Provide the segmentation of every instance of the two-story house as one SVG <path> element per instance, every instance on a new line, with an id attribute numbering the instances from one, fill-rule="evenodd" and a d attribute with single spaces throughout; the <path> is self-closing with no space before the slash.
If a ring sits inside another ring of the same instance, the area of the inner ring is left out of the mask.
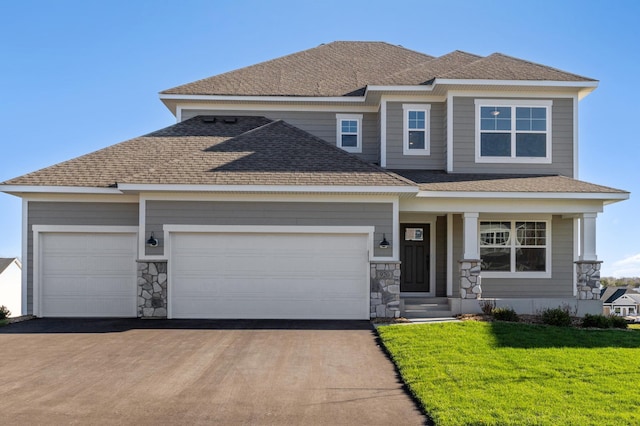
<path id="1" fill-rule="evenodd" d="M 581 312 L 601 313 L 599 263 L 596 252 L 596 217 L 606 204 L 628 199 L 628 193 L 578 180 L 578 102 L 598 86 L 595 80 L 497 53 L 484 57 L 459 51 L 436 57 L 381 42 L 335 42 L 160 92 L 160 99 L 177 117 L 173 126 L 4 182 L 0 190 L 23 198 L 24 311 L 39 316 L 98 316 L 196 318 L 359 318 L 428 315 L 420 306 L 435 305 L 439 315 L 478 311 L 480 298 L 492 298 L 523 313 L 567 303 Z"/>

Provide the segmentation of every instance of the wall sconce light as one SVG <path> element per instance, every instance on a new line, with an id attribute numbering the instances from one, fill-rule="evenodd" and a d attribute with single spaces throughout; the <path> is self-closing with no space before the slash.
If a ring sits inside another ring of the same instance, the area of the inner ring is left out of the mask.
<path id="1" fill-rule="evenodd" d="M 386 234 L 383 234 L 383 238 L 381 242 L 380 240 L 379 246 L 380 248 L 385 249 L 390 247 L 390 244 L 386 238 Z"/>
<path id="2" fill-rule="evenodd" d="M 147 245 L 151 247 L 157 247 L 159 242 L 158 241 L 154 236 L 154 234 L 152 231 L 151 234 L 149 238 L 146 242 Z"/>

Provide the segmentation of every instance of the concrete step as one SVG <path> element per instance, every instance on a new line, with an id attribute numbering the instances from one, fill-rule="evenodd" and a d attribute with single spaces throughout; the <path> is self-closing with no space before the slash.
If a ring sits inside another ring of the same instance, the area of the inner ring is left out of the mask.
<path id="1" fill-rule="evenodd" d="M 453 313 L 450 311 L 447 297 L 432 298 L 422 297 L 406 297 L 401 299 L 401 304 L 402 308 L 401 315 L 406 318 L 410 319 L 417 318 L 440 318 L 453 317 Z"/>

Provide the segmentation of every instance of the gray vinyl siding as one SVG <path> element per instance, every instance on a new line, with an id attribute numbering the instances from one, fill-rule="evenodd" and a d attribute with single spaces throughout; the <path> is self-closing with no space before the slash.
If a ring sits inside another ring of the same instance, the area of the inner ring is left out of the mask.
<path id="1" fill-rule="evenodd" d="M 453 149 L 454 153 L 453 164 L 453 172 L 458 173 L 527 173 L 558 174 L 573 177 L 573 98 L 554 98 L 552 108 L 552 164 L 494 163 L 475 163 L 475 97 L 453 97 Z M 482 98 L 496 98 L 489 95 Z"/>
<path id="2" fill-rule="evenodd" d="M 326 203 L 264 202 L 260 203 L 250 202 L 160 201 L 146 201 L 146 235 L 153 231 L 156 236 L 163 236 L 163 224 L 204 225 L 266 225 L 277 226 L 375 226 L 374 243 L 381 241 L 384 233 L 392 245 L 392 224 L 393 212 L 391 203 Z M 165 242 L 161 240 L 158 248 L 147 248 L 147 255 L 162 255 Z M 374 244 L 374 256 L 391 256 L 391 249 L 381 249 Z"/>
<path id="3" fill-rule="evenodd" d="M 443 102 L 442 126 L 443 124 L 443 159 L 444 165 L 443 170 L 447 170 L 448 166 L 447 162 L 448 160 L 448 146 L 447 142 L 448 126 L 448 101 Z"/>
<path id="4" fill-rule="evenodd" d="M 536 279 L 528 278 L 492 278 L 482 277 L 482 283 L 483 297 L 494 298 L 539 298 L 572 297 L 573 293 L 574 258 L 573 251 L 573 221 L 554 214 L 551 224 L 552 230 L 551 263 L 552 271 L 551 278 Z M 453 296 L 459 296 L 459 273 L 456 261 L 462 259 L 463 253 L 462 237 L 463 233 L 462 215 L 455 215 L 453 225 L 454 237 L 453 254 L 454 258 L 453 277 Z"/>
<path id="5" fill-rule="evenodd" d="M 446 167 L 446 155 L 445 151 L 446 141 L 446 134 L 443 125 L 445 110 L 445 103 L 431 103 L 430 116 L 430 155 L 425 156 L 407 155 L 403 155 L 403 138 L 404 124 L 402 102 L 387 102 L 387 168 L 392 169 L 444 170 Z"/>
<path id="6" fill-rule="evenodd" d="M 435 227 L 436 229 L 436 269 L 435 273 L 436 285 L 436 297 L 446 297 L 447 257 L 447 250 L 446 246 L 447 240 L 447 227 L 446 216 L 438 216 Z"/>
<path id="7" fill-rule="evenodd" d="M 305 111 L 248 111 L 228 110 L 222 111 L 200 110 L 182 110 L 182 121 L 198 115 L 210 115 L 263 116 L 273 120 L 282 120 L 322 139 L 332 144 L 336 144 L 337 125 L 336 114 L 363 114 L 362 125 L 362 153 L 354 153 L 360 158 L 371 163 L 379 164 L 380 150 L 379 122 L 377 113 L 356 113 L 335 111 L 331 112 Z"/>
<path id="8" fill-rule="evenodd" d="M 33 225 L 81 225 L 104 226 L 138 226 L 138 203 L 98 203 L 92 202 L 88 203 L 76 202 L 32 202 L 28 202 L 28 225 L 27 250 L 28 254 L 27 265 L 27 314 L 33 314 L 33 233 L 32 229 Z"/>

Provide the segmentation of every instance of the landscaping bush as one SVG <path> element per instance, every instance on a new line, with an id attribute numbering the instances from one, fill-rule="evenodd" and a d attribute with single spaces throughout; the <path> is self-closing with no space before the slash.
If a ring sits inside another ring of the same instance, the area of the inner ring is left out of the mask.
<path id="1" fill-rule="evenodd" d="M 544 309 L 541 313 L 541 317 L 544 324 L 556 326 L 561 326 L 566 327 L 571 326 L 571 316 L 568 307 L 559 307 L 557 308 L 550 308 Z"/>
<path id="2" fill-rule="evenodd" d="M 581 326 L 587 328 L 599 328 L 603 329 L 612 327 L 612 322 L 611 318 L 603 315 L 598 315 L 586 314 L 582 320 Z"/>
<path id="3" fill-rule="evenodd" d="M 484 299 L 480 301 L 480 307 L 484 315 L 491 315 L 493 311 L 496 307 L 496 303 L 494 299 Z"/>
<path id="4" fill-rule="evenodd" d="M 2 320 L 8 318 L 11 314 L 10 310 L 5 306 L 3 305 L 1 306 L 0 307 L 0 320 Z"/>
<path id="5" fill-rule="evenodd" d="M 507 307 L 501 308 L 495 308 L 492 310 L 492 314 L 495 320 L 513 322 L 518 322 L 519 318 L 517 314 L 514 309 Z"/>
<path id="6" fill-rule="evenodd" d="M 612 315 L 612 316 L 609 317 L 611 325 L 614 328 L 627 329 L 628 327 L 628 322 L 622 317 Z"/>

